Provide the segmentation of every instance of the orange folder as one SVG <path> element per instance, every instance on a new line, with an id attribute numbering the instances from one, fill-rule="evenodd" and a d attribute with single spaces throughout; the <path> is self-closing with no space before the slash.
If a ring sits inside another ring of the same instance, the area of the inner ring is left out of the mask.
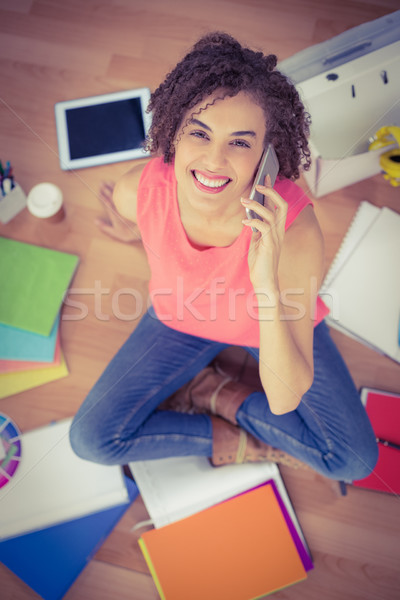
<path id="1" fill-rule="evenodd" d="M 163 527 L 146 532 L 141 536 L 139 543 L 162 600 L 221 600 L 225 598 L 232 600 L 253 600 L 305 579 L 307 575 L 271 485 L 266 484 L 191 516 Z"/>

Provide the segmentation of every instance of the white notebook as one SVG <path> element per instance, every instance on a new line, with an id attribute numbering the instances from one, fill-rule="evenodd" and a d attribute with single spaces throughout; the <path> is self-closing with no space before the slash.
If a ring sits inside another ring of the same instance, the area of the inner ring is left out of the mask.
<path id="1" fill-rule="evenodd" d="M 51 526 L 129 502 L 129 498 L 121 466 L 104 466 L 80 459 L 71 448 L 68 435 L 71 419 L 66 419 L 53 424 L 30 431 L 21 435 L 21 462 L 10 482 L 0 489 L 0 539 L 5 539 Z"/>
<path id="2" fill-rule="evenodd" d="M 362 202 L 355 216 L 321 287 L 320 295 L 331 311 L 327 319 L 328 324 L 400 363 L 399 332 L 400 304 L 400 214 L 386 207 L 381 209 L 367 202 Z"/>
<path id="3" fill-rule="evenodd" d="M 277 489 L 301 540 L 306 550 L 308 551 L 306 542 L 282 479 L 277 465 L 271 462 L 249 463 L 234 465 L 228 465 L 218 468 L 212 467 L 207 457 L 188 456 L 190 457 L 177 457 L 154 460 L 130 462 L 129 466 L 151 519 L 151 523 L 158 528 L 189 516 L 259 485 L 271 479 L 275 482 Z"/>

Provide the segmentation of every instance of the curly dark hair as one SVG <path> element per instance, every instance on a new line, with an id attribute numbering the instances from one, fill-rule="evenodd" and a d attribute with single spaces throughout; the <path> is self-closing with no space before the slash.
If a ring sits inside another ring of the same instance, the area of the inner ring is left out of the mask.
<path id="1" fill-rule="evenodd" d="M 174 156 L 174 141 L 185 114 L 217 90 L 221 90 L 221 97 L 234 96 L 243 91 L 249 94 L 263 110 L 266 118 L 266 130 L 265 147 L 269 142 L 274 145 L 280 164 L 280 176 L 292 179 L 298 179 L 300 164 L 307 170 L 311 163 L 307 139 L 309 134 L 310 116 L 306 112 L 295 87 L 289 79 L 276 69 L 277 58 L 274 54 L 266 55 L 242 46 L 237 40 L 224 32 L 213 32 L 202 37 L 168 75 L 151 96 L 147 111 L 152 113 L 152 122 L 145 147 L 153 154 L 163 154 L 165 163 L 170 163 Z"/>

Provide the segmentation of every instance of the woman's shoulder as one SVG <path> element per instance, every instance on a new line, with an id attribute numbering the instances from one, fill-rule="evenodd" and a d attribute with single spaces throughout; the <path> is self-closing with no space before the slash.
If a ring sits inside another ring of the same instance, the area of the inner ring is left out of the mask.
<path id="1" fill-rule="evenodd" d="M 288 179 L 278 179 L 273 187 L 287 203 L 288 207 L 285 230 L 292 228 L 293 225 L 306 220 L 300 218 L 304 211 L 313 213 L 313 203 L 304 190 L 296 183 Z"/>
<path id="2" fill-rule="evenodd" d="M 287 178 L 277 179 L 274 188 L 288 203 L 290 205 L 301 202 L 304 206 L 309 204 L 313 205 L 312 201 L 307 194 L 298 183 Z"/>
<path id="3" fill-rule="evenodd" d="M 321 230 L 314 209 L 314 203 L 298 183 L 288 179 L 278 179 L 275 184 L 274 188 L 288 204 L 288 210 L 286 222 L 286 240 L 292 240 L 295 248 L 301 247 L 303 243 L 317 247 L 321 247 L 323 240 Z"/>
<path id="4" fill-rule="evenodd" d="M 114 203 L 119 213 L 124 217 L 136 223 L 136 216 L 137 196 L 140 182 L 144 173 L 151 161 L 147 161 L 136 165 L 121 177 L 116 184 L 114 189 L 113 198 Z"/>
<path id="5" fill-rule="evenodd" d="M 173 163 L 165 163 L 163 157 L 159 156 L 153 158 L 147 163 L 140 179 L 140 190 L 143 191 L 147 189 L 152 189 L 170 184 L 175 182 L 175 172 Z"/>
<path id="6" fill-rule="evenodd" d="M 150 189 L 167 185 L 174 182 L 174 168 L 172 164 L 168 164 L 164 162 L 162 157 L 155 157 L 146 162 L 136 165 L 124 175 L 120 179 L 115 186 L 113 199 L 119 213 L 126 218 L 132 221 L 136 222 L 138 196 L 138 192 L 145 193 Z"/>

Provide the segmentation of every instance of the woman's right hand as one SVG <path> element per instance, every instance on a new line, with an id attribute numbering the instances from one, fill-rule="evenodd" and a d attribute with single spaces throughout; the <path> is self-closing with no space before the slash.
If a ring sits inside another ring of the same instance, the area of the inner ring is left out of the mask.
<path id="1" fill-rule="evenodd" d="M 99 192 L 99 197 L 106 211 L 106 218 L 97 217 L 95 221 L 100 230 L 111 237 L 119 241 L 127 243 L 140 240 L 140 235 L 137 226 L 133 223 L 125 220 L 118 212 L 113 200 L 114 182 L 102 182 Z"/>

